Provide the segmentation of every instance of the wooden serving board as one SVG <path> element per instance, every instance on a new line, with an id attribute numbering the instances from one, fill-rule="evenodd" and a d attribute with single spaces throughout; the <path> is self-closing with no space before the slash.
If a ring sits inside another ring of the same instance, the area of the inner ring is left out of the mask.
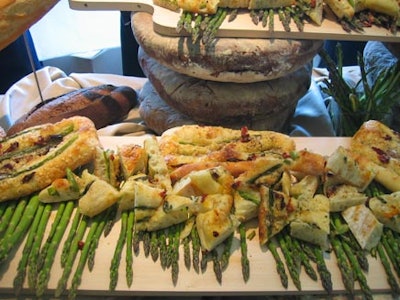
<path id="1" fill-rule="evenodd" d="M 206 272 L 198 274 L 192 269 L 188 270 L 184 267 L 182 250 L 180 254 L 179 277 L 176 287 L 172 283 L 170 269 L 162 270 L 159 261 L 155 262 L 149 257 L 145 258 L 142 247 L 140 254 L 133 259 L 133 284 L 128 288 L 125 277 L 125 249 L 122 255 L 120 263 L 118 284 L 115 291 L 109 291 L 109 269 L 120 230 L 120 221 L 117 221 L 111 232 L 106 238 L 102 237 L 96 251 L 95 266 L 91 273 L 86 267 L 81 282 L 77 295 L 121 296 L 144 295 L 176 296 L 213 295 L 254 295 L 325 294 L 320 282 L 309 279 L 303 269 L 301 277 L 302 290 L 298 292 L 289 277 L 289 286 L 285 289 L 282 285 L 276 270 L 276 264 L 270 252 L 259 246 L 257 234 L 254 239 L 248 241 L 248 255 L 250 262 L 250 278 L 247 283 L 243 281 L 241 271 L 241 255 L 238 237 L 233 240 L 233 252 L 227 269 L 223 272 L 221 285 L 217 282 L 212 267 L 212 262 L 208 263 Z M 295 138 L 298 149 L 306 149 L 328 155 L 340 145 L 348 145 L 349 138 Z M 6 293 L 13 293 L 13 281 L 22 253 L 23 244 L 16 252 L 11 254 L 13 258 L 0 266 L 0 295 Z M 390 291 L 382 265 L 377 259 L 370 258 L 370 271 L 367 275 L 368 284 L 374 293 L 386 293 Z M 336 264 L 335 256 L 327 253 L 325 259 L 332 276 L 334 294 L 339 294 L 344 292 L 341 276 Z M 55 257 L 47 292 L 52 296 L 63 271 L 60 266 L 60 254 L 63 243 L 62 241 Z M 144 137 L 103 137 L 101 140 L 105 148 L 114 149 L 119 145 L 130 143 L 142 144 Z M 258 231 L 255 222 L 249 225 L 249 230 Z M 30 292 L 27 288 L 24 293 L 29 294 Z M 355 291 L 359 291 L 358 284 Z M 52 215 L 54 218 L 55 210 Z"/>
<path id="2" fill-rule="evenodd" d="M 275 16 L 273 32 L 269 32 L 268 28 L 264 28 L 261 24 L 256 25 L 252 22 L 248 12 L 241 12 L 234 21 L 230 22 L 226 19 L 220 28 L 217 34 L 218 37 L 257 38 L 274 38 L 297 39 L 341 40 L 362 41 L 374 40 L 388 42 L 400 42 L 400 33 L 394 34 L 387 29 L 375 26 L 366 28 L 363 33 L 352 32 L 350 33 L 345 32 L 341 26 L 336 20 L 334 15 L 328 11 L 327 15 L 321 26 L 309 23 L 305 25 L 303 32 L 300 32 L 292 21 L 290 32 L 285 31 L 277 15 Z M 160 34 L 168 36 L 180 36 L 175 29 L 180 16 L 180 12 L 175 12 L 158 6 L 153 4 L 152 0 L 120 0 L 116 1 L 108 0 L 69 0 L 70 8 L 78 10 L 105 10 L 136 11 L 147 12 L 153 15 L 154 30 Z"/>

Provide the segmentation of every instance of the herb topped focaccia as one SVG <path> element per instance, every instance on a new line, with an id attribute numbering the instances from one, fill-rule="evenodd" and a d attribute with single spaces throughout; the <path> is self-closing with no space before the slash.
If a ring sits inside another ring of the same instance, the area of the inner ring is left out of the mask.
<path id="1" fill-rule="evenodd" d="M 68 168 L 72 170 L 93 160 L 96 149 L 99 145 L 96 129 L 92 121 L 84 117 L 73 117 L 59 122 L 55 124 L 47 124 L 27 129 L 13 136 L 8 137 L 0 142 L 0 202 L 25 196 L 38 191 L 50 185 L 55 179 L 65 177 Z"/>
<path id="2" fill-rule="evenodd" d="M 271 155 L 276 155 L 280 156 L 285 153 L 289 153 L 295 150 L 295 142 L 288 136 L 281 133 L 270 131 L 252 131 L 245 128 L 238 130 L 215 126 L 186 125 L 181 127 L 168 130 L 161 136 L 160 143 L 160 149 L 166 160 L 169 167 L 173 169 L 186 164 L 201 162 L 205 163 L 210 162 L 235 162 L 251 160 L 258 156 Z"/>
<path id="3" fill-rule="evenodd" d="M 372 120 L 369 121 L 364 123 L 351 139 L 350 151 L 357 161 L 369 167 L 375 174 L 375 180 L 382 184 L 388 189 L 392 191 L 400 191 L 400 134 L 391 129 L 380 122 Z"/>

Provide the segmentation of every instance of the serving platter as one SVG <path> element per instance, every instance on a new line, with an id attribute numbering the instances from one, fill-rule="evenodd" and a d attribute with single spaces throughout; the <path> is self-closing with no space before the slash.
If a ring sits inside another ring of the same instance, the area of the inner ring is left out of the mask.
<path id="1" fill-rule="evenodd" d="M 336 20 L 334 15 L 328 9 L 326 15 L 321 26 L 310 23 L 306 23 L 302 32 L 299 31 L 293 21 L 290 25 L 291 31 L 286 31 L 276 15 L 274 22 L 274 30 L 270 31 L 260 24 L 256 25 L 252 22 L 248 12 L 241 12 L 234 21 L 230 22 L 226 18 L 219 29 L 216 37 L 247 38 L 270 38 L 303 39 L 336 40 L 365 41 L 372 40 L 387 42 L 400 42 L 400 33 L 393 34 L 386 28 L 374 26 L 365 28 L 364 32 L 346 32 Z M 186 34 L 176 32 L 177 24 L 180 16 L 180 12 L 172 11 L 153 4 L 152 0 L 120 0 L 116 1 L 108 0 L 69 0 L 70 8 L 77 10 L 111 10 L 141 12 L 146 12 L 153 15 L 154 31 L 160 34 L 168 36 L 180 36 Z"/>
<path id="2" fill-rule="evenodd" d="M 121 223 L 118 219 L 108 237 L 102 237 L 97 248 L 94 268 L 91 272 L 86 267 L 83 273 L 82 281 L 78 291 L 78 295 L 118 296 L 135 295 L 189 296 L 198 295 L 253 295 L 326 294 L 319 280 L 314 282 L 302 271 L 301 280 L 302 288 L 300 292 L 289 279 L 288 287 L 284 288 L 276 271 L 276 264 L 270 252 L 259 245 L 256 222 L 247 224 L 248 231 L 254 231 L 257 235 L 251 240 L 247 240 L 248 250 L 248 255 L 250 262 L 250 277 L 247 282 L 243 281 L 241 270 L 241 255 L 238 235 L 234 239 L 228 268 L 222 274 L 222 282 L 218 284 L 210 261 L 205 272 L 196 273 L 193 268 L 188 269 L 184 266 L 182 246 L 180 251 L 178 284 L 173 284 L 171 277 L 171 270 L 162 268 L 159 261 L 154 262 L 150 257 L 145 257 L 142 248 L 139 255 L 133 257 L 133 284 L 129 287 L 126 282 L 125 275 L 125 251 L 122 252 L 118 283 L 115 290 L 109 291 L 110 273 L 109 269 L 119 234 Z M 340 145 L 347 146 L 349 138 L 327 138 L 323 137 L 307 138 L 294 138 L 298 149 L 306 149 L 328 155 Z M 15 253 L 11 253 L 11 258 L 0 266 L 0 294 L 13 294 L 13 282 L 22 253 L 23 245 L 19 245 Z M 370 268 L 367 277 L 367 281 L 373 293 L 389 293 L 390 289 L 381 262 L 375 258 L 369 257 Z M 326 253 L 325 260 L 332 277 L 334 294 L 341 294 L 345 291 L 339 271 L 337 267 L 335 255 Z M 138 137 L 99 137 L 105 149 L 114 149 L 123 144 L 142 144 L 147 135 Z M 60 262 L 61 246 L 60 246 L 53 265 L 47 293 L 53 294 L 62 273 Z M 33 292 L 26 288 L 22 293 L 27 294 Z M 51 215 L 54 219 L 55 210 Z M 51 228 L 47 228 L 46 235 Z M 355 291 L 359 291 L 358 284 Z M 64 238 L 60 245 L 63 245 Z"/>

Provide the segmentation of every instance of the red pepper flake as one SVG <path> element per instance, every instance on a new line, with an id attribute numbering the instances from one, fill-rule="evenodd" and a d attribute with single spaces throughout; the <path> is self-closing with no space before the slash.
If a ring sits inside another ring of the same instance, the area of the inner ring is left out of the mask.
<path id="1" fill-rule="evenodd" d="M 241 128 L 241 142 L 249 142 L 250 140 L 250 135 L 248 131 L 248 128 L 245 126 Z"/>
<path id="2" fill-rule="evenodd" d="M 214 236 L 212 237 L 218 237 L 219 235 L 219 234 L 217 231 L 213 231 L 212 235 Z"/>
<path id="3" fill-rule="evenodd" d="M 384 140 L 389 141 L 393 140 L 392 139 L 392 136 L 388 135 L 385 135 Z"/>
<path id="4" fill-rule="evenodd" d="M 379 161 L 386 164 L 387 162 L 388 164 L 390 160 L 390 156 L 384 151 L 383 150 L 376 147 L 372 147 L 373 150 L 377 153 Z"/>
<path id="5" fill-rule="evenodd" d="M 289 153 L 285 152 L 282 154 L 282 158 L 284 159 L 288 159 L 292 157 L 291 156 Z"/>
<path id="6" fill-rule="evenodd" d="M 25 175 L 22 179 L 22 183 L 27 183 L 31 180 L 32 180 L 35 174 L 35 172 L 32 172 L 32 173 Z"/>
<path id="7" fill-rule="evenodd" d="M 78 242 L 78 249 L 81 250 L 82 250 L 85 244 L 85 242 L 81 240 L 79 241 Z"/>
<path id="8" fill-rule="evenodd" d="M 12 143 L 11 143 L 9 147 L 4 153 L 12 152 L 13 151 L 17 149 L 18 149 L 19 145 L 19 144 L 18 142 L 14 142 Z"/>

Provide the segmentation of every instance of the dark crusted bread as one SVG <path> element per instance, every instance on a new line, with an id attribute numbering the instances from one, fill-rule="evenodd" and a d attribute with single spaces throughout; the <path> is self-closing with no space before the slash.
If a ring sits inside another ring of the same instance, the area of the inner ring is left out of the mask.
<path id="1" fill-rule="evenodd" d="M 234 83 L 207 81 L 181 74 L 167 68 L 151 58 L 140 48 L 138 57 L 143 70 L 150 82 L 161 99 L 175 110 L 198 124 L 218 125 L 233 128 L 239 128 L 243 126 L 258 130 L 271 130 L 282 131 L 288 119 L 296 108 L 298 100 L 308 91 L 311 81 L 311 65 L 304 66 L 296 71 L 281 78 L 267 81 L 251 83 Z M 148 118 L 157 118 L 158 112 L 154 111 L 152 115 L 148 111 L 148 116 L 144 118 L 146 122 L 153 122 Z M 145 116 L 142 110 L 142 118 Z"/>
<path id="2" fill-rule="evenodd" d="M 93 87 L 85 88 L 70 92 L 59 97 L 50 99 L 39 104 L 29 112 L 14 123 L 14 125 L 8 130 L 7 134 L 11 135 L 26 128 L 46 123 L 54 123 L 66 118 L 74 116 L 85 116 L 92 120 L 96 128 L 98 129 L 113 123 L 127 115 L 131 108 L 137 105 L 137 95 L 134 89 L 126 86 L 117 87 L 112 85 L 101 85 Z"/>

